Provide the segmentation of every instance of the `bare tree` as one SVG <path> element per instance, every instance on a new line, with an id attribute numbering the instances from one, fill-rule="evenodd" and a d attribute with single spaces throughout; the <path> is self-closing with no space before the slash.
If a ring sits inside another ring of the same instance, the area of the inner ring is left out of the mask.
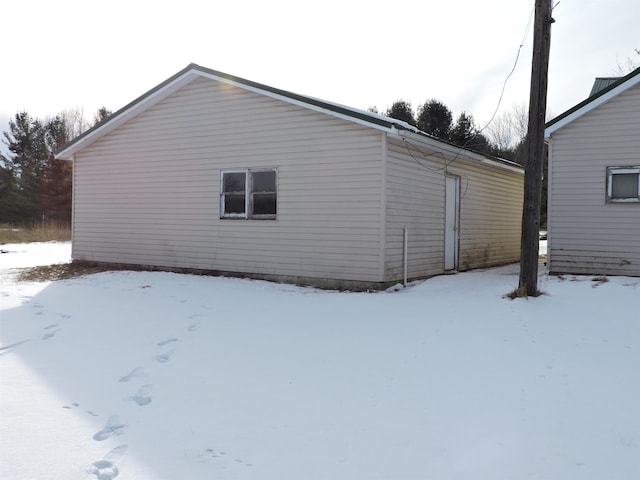
<path id="1" fill-rule="evenodd" d="M 83 109 L 79 107 L 63 110 L 57 115 L 63 119 L 66 128 L 66 138 L 70 140 L 78 136 L 88 129 L 89 125 L 84 115 Z"/>
<path id="2" fill-rule="evenodd" d="M 485 132 L 492 144 L 500 151 L 506 151 L 515 149 L 523 141 L 527 134 L 528 118 L 528 109 L 525 103 L 512 104 L 511 109 L 496 117 L 486 129 Z"/>
<path id="3" fill-rule="evenodd" d="M 626 61 L 621 63 L 619 59 L 617 61 L 617 69 L 614 69 L 614 73 L 619 76 L 624 76 L 636 69 L 640 66 L 640 65 L 631 58 L 627 57 Z M 634 51 L 636 55 L 640 56 L 640 49 L 636 48 L 635 47 Z"/>

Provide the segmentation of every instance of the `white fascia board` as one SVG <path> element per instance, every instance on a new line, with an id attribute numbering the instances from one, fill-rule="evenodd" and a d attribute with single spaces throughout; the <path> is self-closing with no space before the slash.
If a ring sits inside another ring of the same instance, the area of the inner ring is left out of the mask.
<path id="1" fill-rule="evenodd" d="M 411 141 L 438 152 L 446 153 L 462 160 L 474 162 L 524 175 L 524 168 L 512 162 L 507 161 L 503 162 L 486 157 L 481 154 L 470 151 L 458 146 L 453 145 L 415 133 L 393 129 L 394 131 L 390 136 L 403 140 L 410 139 Z"/>
<path id="2" fill-rule="evenodd" d="M 204 77 L 211 79 L 265 96 L 292 104 L 321 113 L 372 128 L 387 132 L 392 130 L 382 125 L 381 125 L 351 116 L 343 114 L 315 105 L 273 92 L 238 82 L 206 72 L 198 71 L 196 73 Z M 360 110 L 323 100 L 315 99 L 323 103 L 334 105 L 356 113 Z M 393 119 L 386 119 L 399 124 L 405 124 L 402 121 Z M 368 115 L 375 116 L 375 114 L 369 112 L 359 111 Z M 306 98 L 314 99 L 314 97 L 308 97 Z"/>
<path id="3" fill-rule="evenodd" d="M 198 76 L 198 71 L 190 70 L 161 88 L 141 98 L 135 100 L 117 112 L 107 121 L 101 126 L 90 132 L 85 136 L 68 147 L 63 149 L 56 154 L 56 159 L 63 160 L 72 160 L 75 155 L 75 153 L 91 144 L 96 140 L 149 108 L 179 89 L 195 80 Z"/>
<path id="4" fill-rule="evenodd" d="M 556 123 L 547 128 L 544 133 L 545 138 L 549 138 L 554 132 L 601 105 L 639 83 L 640 81 L 640 75 L 635 75 L 635 76 L 613 89 L 609 91 L 568 115 Z"/>

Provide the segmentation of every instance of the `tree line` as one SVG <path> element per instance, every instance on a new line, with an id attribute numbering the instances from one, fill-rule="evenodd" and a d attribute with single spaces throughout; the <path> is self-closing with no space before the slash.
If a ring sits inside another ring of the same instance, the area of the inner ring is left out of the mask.
<path id="1" fill-rule="evenodd" d="M 495 118 L 485 128 L 479 128 L 476 124 L 472 115 L 462 112 L 455 120 L 451 109 L 439 100 L 431 99 L 419 106 L 415 114 L 410 102 L 403 100 L 397 100 L 383 113 L 387 116 L 403 121 L 434 137 L 479 153 L 495 156 L 521 164 L 524 163 L 523 155 L 524 142 L 527 132 L 527 108 L 523 105 L 514 105 L 511 110 Z M 370 111 L 377 113 L 377 107 L 371 107 Z"/>
<path id="2" fill-rule="evenodd" d="M 26 111 L 19 112 L 10 120 L 8 131 L 4 131 L 2 140 L 9 150 L 8 156 L 0 154 L 0 224 L 28 226 L 38 224 L 56 224 L 60 226 L 69 226 L 71 222 L 72 178 L 72 166 L 70 162 L 54 160 L 55 152 L 88 128 L 104 120 L 111 112 L 103 106 L 95 114 L 92 125 L 86 121 L 81 110 L 66 110 L 52 117 L 41 119 L 33 117 Z"/>

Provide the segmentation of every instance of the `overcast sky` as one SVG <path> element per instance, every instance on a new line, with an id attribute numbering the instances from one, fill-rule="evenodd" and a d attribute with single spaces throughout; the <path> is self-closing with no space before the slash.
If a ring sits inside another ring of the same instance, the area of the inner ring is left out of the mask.
<path id="1" fill-rule="evenodd" d="M 447 104 L 456 116 L 462 111 L 472 114 L 480 126 L 490 118 L 498 102 L 502 85 L 521 50 L 516 70 L 508 82 L 499 113 L 511 109 L 514 103 L 528 103 L 532 45 L 534 0 L 448 0 L 406 0 L 399 2 L 368 0 L 326 0 L 318 2 L 279 0 L 215 0 L 145 1 L 38 0 L 4 2 L 0 8 L 4 49 L 0 79 L 0 130 L 6 130 L 8 118 L 23 110 L 42 118 L 70 108 L 83 108 L 88 119 L 103 105 L 115 111 L 192 62 L 275 87 L 363 109 L 376 105 L 381 112 L 399 98 L 409 100 L 414 107 L 433 97 Z M 640 66 L 640 2 L 636 0 L 562 0 L 554 4 L 548 98 L 548 111 L 556 116 L 587 97 L 595 76 L 615 76 L 619 64 L 624 67 L 630 59 Z"/>

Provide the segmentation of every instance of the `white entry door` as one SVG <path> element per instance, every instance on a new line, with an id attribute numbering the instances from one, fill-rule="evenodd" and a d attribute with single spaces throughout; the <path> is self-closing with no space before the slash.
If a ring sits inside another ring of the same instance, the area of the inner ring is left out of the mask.
<path id="1" fill-rule="evenodd" d="M 460 191 L 460 177 L 446 176 L 445 201 L 445 247 L 444 270 L 456 270 L 458 266 L 459 230 L 459 213 Z"/>

